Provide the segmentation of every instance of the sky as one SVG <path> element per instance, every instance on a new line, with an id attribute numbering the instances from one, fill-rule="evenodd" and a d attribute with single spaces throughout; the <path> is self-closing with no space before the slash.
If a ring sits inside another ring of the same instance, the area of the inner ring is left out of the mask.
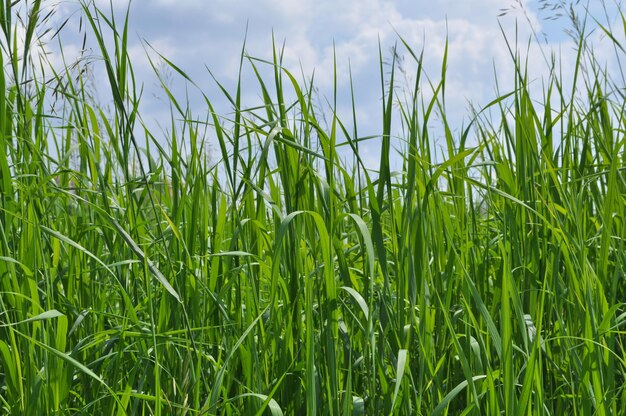
<path id="1" fill-rule="evenodd" d="M 496 85 L 504 92 L 512 90 L 514 69 L 506 39 L 515 47 L 515 39 L 524 56 L 528 57 L 531 79 L 540 80 L 547 72 L 546 57 L 552 50 L 560 56 L 565 68 L 572 67 L 575 59 L 574 44 L 566 29 L 571 28 L 566 9 L 554 6 L 574 4 L 576 12 L 582 14 L 586 6 L 606 26 L 619 29 L 621 24 L 616 12 L 622 6 L 613 0 L 607 1 L 608 15 L 603 11 L 600 0 L 583 1 L 513 0 L 367 0 L 134 0 L 130 3 L 129 46 L 136 79 L 143 85 L 142 114 L 148 125 L 169 119 L 169 111 L 147 56 L 158 62 L 157 51 L 185 71 L 212 100 L 222 115 L 231 110 L 221 96 L 208 70 L 233 93 L 237 82 L 240 56 L 245 39 L 245 53 L 258 58 L 271 59 L 272 36 L 280 46 L 284 44 L 284 66 L 300 79 L 310 77 L 314 72 L 320 105 L 332 98 L 334 77 L 332 60 L 337 59 L 338 109 L 339 117 L 350 118 L 350 72 L 354 85 L 359 135 L 380 134 L 381 100 L 379 45 L 386 63 L 391 57 L 392 48 L 402 37 L 417 53 L 424 52 L 424 69 L 434 84 L 439 81 L 446 38 L 448 42 L 446 97 L 446 114 L 455 132 L 469 121 L 469 104 L 479 108 L 497 96 Z M 78 1 L 64 0 L 57 4 L 57 21 L 68 19 L 61 35 L 66 60 L 76 59 L 81 49 L 82 31 Z M 205 118 L 207 109 L 197 92 L 170 71 L 171 86 L 177 97 L 185 101 L 187 95 L 195 113 Z M 610 42 L 597 30 L 589 35 L 599 57 L 615 68 L 618 59 Z M 260 91 L 249 66 L 242 77 L 244 103 L 259 102 Z M 408 75 L 400 84 L 410 85 L 414 66 L 405 48 L 398 51 Z M 378 148 L 375 142 L 363 150 L 365 158 L 372 167 L 378 159 Z M 128 0 L 112 0 L 114 14 L 121 20 L 128 7 Z M 98 57 L 97 48 L 88 41 L 87 55 Z M 110 0 L 94 0 L 104 10 L 110 10 Z M 96 90 L 103 74 L 96 71 Z M 60 60 L 58 53 L 50 59 Z M 107 92 L 97 91 L 104 98 Z"/>

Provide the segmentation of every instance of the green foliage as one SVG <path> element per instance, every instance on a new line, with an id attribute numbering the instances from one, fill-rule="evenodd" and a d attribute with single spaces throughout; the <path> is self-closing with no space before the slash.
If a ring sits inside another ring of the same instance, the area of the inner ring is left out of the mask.
<path id="1" fill-rule="evenodd" d="M 253 69 L 263 103 L 257 108 L 243 108 L 241 80 L 234 94 L 217 84 L 234 110 L 230 120 L 215 114 L 211 97 L 204 95 L 209 111 L 202 121 L 162 82 L 172 110 L 166 145 L 143 124 L 139 112 L 140 98 L 128 52 L 128 18 L 121 24 L 102 10 L 84 4 L 83 17 L 98 46 L 113 101 L 112 114 L 92 104 L 83 78 L 74 76 L 69 65 L 44 82 L 32 74 L 45 71 L 29 56 L 29 46 L 41 22 L 39 0 L 29 5 L 25 46 L 15 41 L 14 1 L 0 4 L 0 22 L 6 43 L 2 53 L 0 120 L 0 209 L 0 413 L 11 415 L 211 415 L 546 414 L 622 415 L 625 408 L 626 237 L 626 164 L 623 90 L 595 65 L 594 55 L 583 48 L 584 34 L 578 36 L 580 50 L 569 92 L 553 69 L 539 100 L 530 92 L 527 69 L 514 51 L 515 86 L 493 99 L 456 138 L 446 120 L 444 105 L 447 47 L 440 80 L 430 83 L 429 100 L 422 95 L 422 56 L 400 41 L 417 64 L 415 85 L 404 101 L 396 93 L 396 59 L 386 71 L 381 53 L 381 136 L 361 137 L 347 127 L 332 107 L 326 124 L 313 102 L 313 82 L 299 82 L 282 64 L 281 51 L 274 46 L 270 63 L 241 54 L 241 66 Z M 446 145 L 444 162 L 436 162 L 431 135 L 433 113 L 439 111 Z M 396 117 L 403 130 L 400 172 L 391 172 L 392 131 Z M 380 144 L 380 169 L 368 170 L 358 152 L 365 141 Z M 207 157 L 207 132 L 218 141 L 217 162 Z M 53 91 L 64 105 L 59 117 L 47 112 Z M 171 70 L 193 85 L 193 81 L 173 63 L 160 56 Z M 600 26 L 622 53 L 618 34 Z M 342 162 L 343 149 L 351 149 L 352 160 Z M 270 67 L 272 79 L 261 76 Z"/>

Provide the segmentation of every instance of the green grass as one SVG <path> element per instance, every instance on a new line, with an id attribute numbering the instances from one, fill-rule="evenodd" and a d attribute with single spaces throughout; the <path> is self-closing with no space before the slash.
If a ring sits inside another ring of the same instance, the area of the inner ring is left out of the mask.
<path id="1" fill-rule="evenodd" d="M 271 62 L 241 55 L 241 70 L 253 69 L 263 103 L 254 109 L 242 106 L 242 83 L 233 91 L 220 88 L 234 111 L 227 116 L 213 113 L 215 97 L 203 95 L 210 112 L 198 115 L 162 81 L 172 111 L 166 139 L 145 126 L 138 109 L 141 93 L 128 53 L 128 23 L 87 5 L 82 17 L 103 58 L 95 63 L 106 73 L 112 104 L 110 113 L 93 104 L 86 81 L 69 64 L 56 73 L 26 47 L 47 25 L 38 0 L 30 2 L 24 44 L 18 44 L 14 4 L 2 1 L 0 14 L 3 36 L 0 112 L 0 197 L 0 413 L 10 415 L 255 415 L 259 414 L 398 415 L 620 415 L 626 408 L 625 376 L 626 268 L 626 164 L 624 91 L 597 62 L 580 31 L 578 61 L 572 69 L 553 66 L 538 97 L 531 92 L 527 67 L 511 45 L 516 79 L 462 130 L 447 123 L 444 106 L 446 57 L 439 81 L 425 80 L 421 55 L 400 39 L 404 52 L 416 60 L 415 85 L 396 89 L 399 62 L 381 68 L 381 134 L 371 138 L 358 136 L 358 119 L 339 120 L 332 106 L 322 115 L 314 100 L 313 81 L 299 81 L 281 63 L 281 49 L 274 47 Z M 364 145 L 380 147 L 380 166 L 368 170 L 358 152 Z M 437 157 L 432 128 L 445 132 L 443 158 Z M 623 35 L 602 27 L 623 57 Z M 174 74 L 195 85 L 175 64 L 161 57 Z M 400 157 L 401 172 L 391 172 L 390 157 Z M 424 100 L 422 90 L 432 90 L 432 99 Z M 392 136 L 401 123 L 403 136 Z"/>

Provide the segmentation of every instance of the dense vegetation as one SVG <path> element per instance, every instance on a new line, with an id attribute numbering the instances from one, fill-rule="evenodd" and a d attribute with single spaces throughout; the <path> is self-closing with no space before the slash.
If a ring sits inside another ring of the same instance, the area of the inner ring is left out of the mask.
<path id="1" fill-rule="evenodd" d="M 444 107 L 445 69 L 438 81 L 424 81 L 420 53 L 398 40 L 418 68 L 412 88 L 396 89 L 397 60 L 381 58 L 381 132 L 375 137 L 359 137 L 356 117 L 343 123 L 330 106 L 323 116 L 314 101 L 313 81 L 298 81 L 281 63 L 281 50 L 274 47 L 273 63 L 242 55 L 241 65 L 255 70 L 262 104 L 252 109 L 241 106 L 242 89 L 222 90 L 234 110 L 228 115 L 214 114 L 212 97 L 204 96 L 210 112 L 199 116 L 163 82 L 172 112 L 166 140 L 145 126 L 139 113 L 140 88 L 128 56 L 128 20 L 119 23 L 107 12 L 85 5 L 82 15 L 88 36 L 100 47 L 95 65 L 105 74 L 113 102 L 110 112 L 95 105 L 80 66 L 51 67 L 31 48 L 48 19 L 39 0 L 24 4 L 7 0 L 0 5 L 3 38 L 0 113 L 0 221 L 0 413 L 9 415 L 392 414 L 618 415 L 626 409 L 625 375 L 626 267 L 626 173 L 624 87 L 605 71 L 586 44 L 584 25 L 572 33 L 580 49 L 575 67 L 560 68 L 556 59 L 539 96 L 532 96 L 525 63 L 512 45 L 515 80 L 463 129 L 447 124 Z M 360 145 L 380 148 L 380 167 L 368 170 L 359 156 Z M 622 35 L 600 24 L 620 57 L 624 55 Z M 432 129 L 444 132 L 445 158 L 436 158 Z M 161 58 L 173 73 L 195 85 L 175 64 Z M 401 171 L 391 171 L 391 158 L 401 157 Z M 396 125 L 402 125 L 402 136 L 393 137 Z M 16 20 L 16 8 L 22 6 L 22 20 Z M 574 81 L 565 87 L 564 73 Z"/>

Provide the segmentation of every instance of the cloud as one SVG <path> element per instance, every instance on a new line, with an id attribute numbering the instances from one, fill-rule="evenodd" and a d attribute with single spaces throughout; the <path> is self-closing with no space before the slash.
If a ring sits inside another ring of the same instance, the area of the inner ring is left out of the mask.
<path id="1" fill-rule="evenodd" d="M 362 135 L 380 132 L 381 97 L 379 43 L 386 63 L 391 57 L 390 48 L 399 42 L 398 34 L 418 53 L 424 52 L 424 67 L 431 80 L 438 83 L 447 39 L 448 47 L 446 100 L 449 121 L 458 128 L 467 117 L 467 107 L 470 100 L 477 106 L 484 105 L 495 97 L 496 78 L 503 92 L 513 89 L 514 68 L 506 36 L 515 54 L 518 48 L 523 57 L 527 56 L 532 79 L 539 79 L 547 70 L 546 58 L 554 51 L 561 51 L 565 63 L 571 64 L 573 42 L 566 36 L 555 36 L 564 20 L 549 21 L 531 1 L 471 0 L 434 0 L 425 5 L 411 0 L 171 0 L 133 1 L 130 9 L 130 52 L 137 79 L 146 83 L 144 98 L 149 119 L 150 113 L 162 115 L 157 102 L 150 102 L 155 82 L 142 42 L 147 42 L 188 74 L 226 111 L 230 110 L 213 85 L 205 66 L 229 89 L 237 83 L 240 55 L 246 35 L 246 50 L 250 55 L 271 60 L 272 35 L 279 49 L 284 44 L 283 64 L 297 77 L 314 74 L 321 98 L 332 96 L 336 62 L 340 114 L 350 119 L 350 68 L 360 118 L 359 125 Z M 258 100 L 259 94 L 253 72 L 248 67 L 243 78 L 245 100 Z M 69 43 L 80 43 L 78 20 L 72 17 L 67 27 Z M 526 47 L 533 33 L 547 32 L 551 36 L 542 49 L 535 42 Z M 407 51 L 401 47 L 402 64 L 409 75 L 416 66 Z M 115 13 L 121 17 L 126 10 L 127 2 L 113 1 Z M 597 56 L 611 61 L 611 49 L 602 45 Z M 174 83 L 175 92 L 184 97 L 187 93 L 182 82 Z M 206 111 L 203 100 L 191 97 L 198 111 Z M 109 0 L 97 0 L 97 4 L 108 10 Z M 423 82 L 425 98 L 429 99 L 428 82 Z M 272 70 L 261 65 L 260 70 L 267 73 Z M 62 13 L 69 13 L 70 7 L 66 6 Z"/>

